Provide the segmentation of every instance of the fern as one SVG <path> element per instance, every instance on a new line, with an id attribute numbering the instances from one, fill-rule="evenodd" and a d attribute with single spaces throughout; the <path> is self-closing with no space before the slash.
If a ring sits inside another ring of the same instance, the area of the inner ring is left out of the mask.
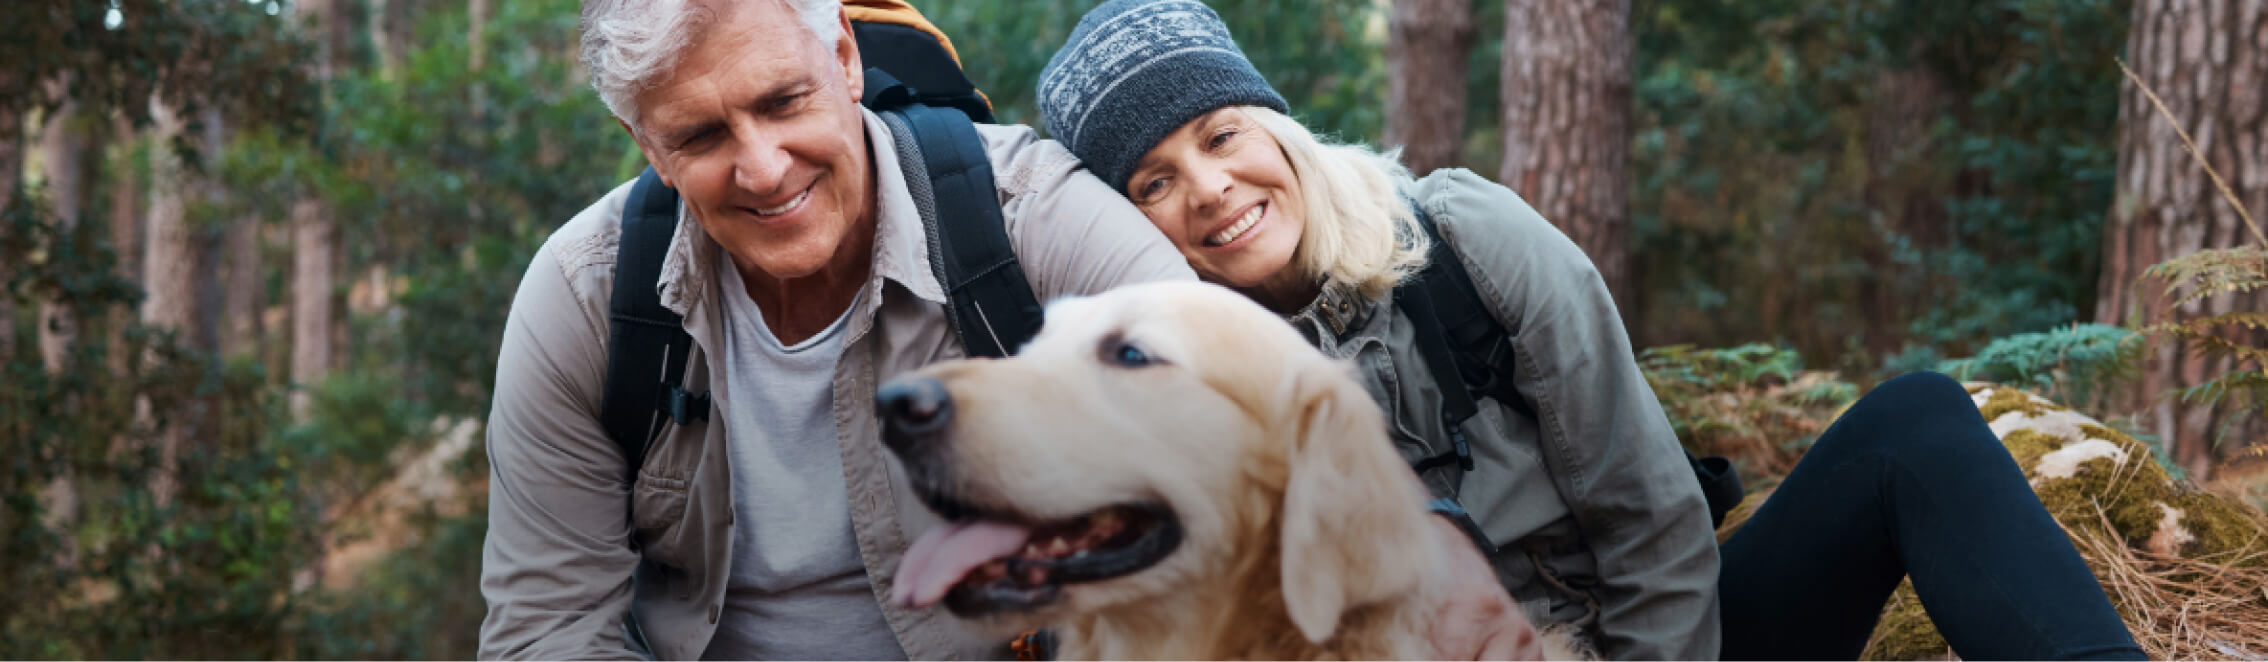
<path id="1" fill-rule="evenodd" d="M 2145 270 L 2145 276 L 2169 281 L 2164 294 L 2176 297 L 2170 305 L 2183 306 L 2215 295 L 2250 292 L 2268 287 L 2268 248 L 2247 245 L 2233 248 L 2206 249 L 2154 265 Z"/>
<path id="2" fill-rule="evenodd" d="M 2051 398 L 2077 404 L 2099 394 L 2111 383 L 2127 380 L 2137 374 L 2144 346 L 2141 334 L 2118 327 L 2098 324 L 2080 324 L 2045 332 L 2019 334 L 1995 340 L 1973 357 L 1942 362 L 1937 369 L 1957 379 L 1993 381 L 2029 389 Z"/>
<path id="3" fill-rule="evenodd" d="M 2213 435 L 2212 446 L 2222 446 L 2239 425 L 2252 420 L 2244 414 L 2268 411 L 2268 347 L 2256 343 L 2268 327 L 2268 311 L 2244 310 L 2180 318 L 2180 309 L 2214 296 L 2246 293 L 2268 289 L 2268 247 L 2250 245 L 2232 248 L 2204 250 L 2155 265 L 2145 271 L 2145 276 L 2168 280 L 2166 294 L 2171 300 L 2166 320 L 2143 327 L 2140 332 L 2186 347 L 2191 356 L 2212 360 L 2229 359 L 2227 372 L 2172 393 L 2184 404 L 2205 407 L 2228 407 L 2230 415 Z M 2231 460 L 2263 453 L 2257 444 L 2241 451 Z"/>

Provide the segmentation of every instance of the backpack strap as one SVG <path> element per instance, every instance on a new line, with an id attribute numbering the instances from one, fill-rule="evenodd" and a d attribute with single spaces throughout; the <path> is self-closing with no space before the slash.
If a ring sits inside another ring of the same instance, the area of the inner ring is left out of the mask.
<path id="1" fill-rule="evenodd" d="M 709 395 L 687 393 L 682 384 L 693 340 L 683 327 L 682 316 L 662 306 L 657 288 L 661 269 L 678 224 L 678 194 L 662 183 L 656 171 L 649 167 L 639 176 L 624 207 L 609 313 L 608 369 L 604 387 L 600 421 L 624 454 L 631 478 L 635 477 L 646 449 L 664 418 L 679 426 L 707 418 Z"/>
<path id="2" fill-rule="evenodd" d="M 932 266 L 948 299 L 948 318 L 970 357 L 1007 356 L 1037 333 L 1043 312 L 1012 248 L 1001 212 L 989 157 L 969 117 L 955 110 L 919 104 L 916 92 L 879 68 L 866 70 L 867 105 L 891 128 L 908 186 L 922 215 L 931 250 Z"/>
<path id="3" fill-rule="evenodd" d="M 1417 277 L 1395 288 L 1394 297 L 1416 327 L 1419 350 L 1444 395 L 1443 418 L 1452 438 L 1452 449 L 1412 465 L 1421 472 L 1453 462 L 1469 472 L 1473 466 L 1469 447 L 1460 424 L 1478 410 L 1474 400 L 1488 397 L 1540 422 L 1535 409 L 1514 385 L 1517 366 L 1513 335 L 1492 316 L 1461 262 L 1423 206 L 1411 200 L 1410 207 L 1431 242 L 1427 264 Z M 1680 446 L 1700 483 L 1714 527 L 1746 496 L 1729 459 L 1721 457 L 1700 458 Z"/>

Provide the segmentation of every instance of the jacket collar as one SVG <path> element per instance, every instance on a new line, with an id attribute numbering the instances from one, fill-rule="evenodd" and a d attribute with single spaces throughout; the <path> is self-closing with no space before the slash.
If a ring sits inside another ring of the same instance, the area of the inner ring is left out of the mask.
<path id="1" fill-rule="evenodd" d="M 1359 330 L 1383 301 L 1374 301 L 1364 298 L 1356 287 L 1334 281 L 1325 285 L 1316 299 L 1290 318 L 1298 327 L 1301 320 L 1313 320 L 1322 329 L 1328 329 L 1335 341 L 1344 340 L 1351 331 Z"/>
<path id="2" fill-rule="evenodd" d="M 893 137 L 887 126 L 871 111 L 861 108 L 871 167 L 874 174 L 877 228 L 873 250 L 874 276 L 895 282 L 921 299 L 942 304 L 946 299 L 930 263 L 926 226 L 915 205 L 899 162 Z M 680 218 L 657 285 L 663 306 L 689 318 L 692 310 L 709 300 L 707 290 L 714 284 L 719 252 L 713 239 L 694 221 L 681 201 L 679 209 Z"/>

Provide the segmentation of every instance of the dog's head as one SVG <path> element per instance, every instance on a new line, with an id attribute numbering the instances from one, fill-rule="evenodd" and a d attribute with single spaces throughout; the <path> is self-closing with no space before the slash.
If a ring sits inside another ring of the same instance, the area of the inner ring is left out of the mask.
<path id="1" fill-rule="evenodd" d="M 1138 286 L 1050 305 L 1045 330 L 1013 359 L 946 362 L 890 380 L 878 393 L 887 446 L 901 459 L 923 501 L 949 521 L 913 544 L 900 567 L 892 599 L 909 608 L 942 601 L 957 614 L 1006 627 L 1027 627 L 1167 596 L 1202 594 L 1230 582 L 1280 579 L 1281 598 L 1293 621 L 1311 641 L 1328 639 L 1344 610 L 1415 586 L 1419 563 L 1396 552 L 1425 537 L 1421 488 L 1389 445 L 1381 412 L 1344 366 L 1315 352 L 1282 320 L 1236 293 L 1209 284 L 1173 283 Z"/>

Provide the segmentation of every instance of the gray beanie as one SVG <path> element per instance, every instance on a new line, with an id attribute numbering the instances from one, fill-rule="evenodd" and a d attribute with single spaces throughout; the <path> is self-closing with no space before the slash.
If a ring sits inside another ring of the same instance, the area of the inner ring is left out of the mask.
<path id="1" fill-rule="evenodd" d="M 1137 161 L 1173 131 L 1204 113 L 1229 105 L 1252 105 L 1288 113 L 1287 101 L 1272 88 L 1238 48 L 1217 13 L 1198 0 L 1112 0 L 1089 11 L 1040 74 L 1038 105 L 1048 131 L 1109 185 L 1124 193 Z"/>

